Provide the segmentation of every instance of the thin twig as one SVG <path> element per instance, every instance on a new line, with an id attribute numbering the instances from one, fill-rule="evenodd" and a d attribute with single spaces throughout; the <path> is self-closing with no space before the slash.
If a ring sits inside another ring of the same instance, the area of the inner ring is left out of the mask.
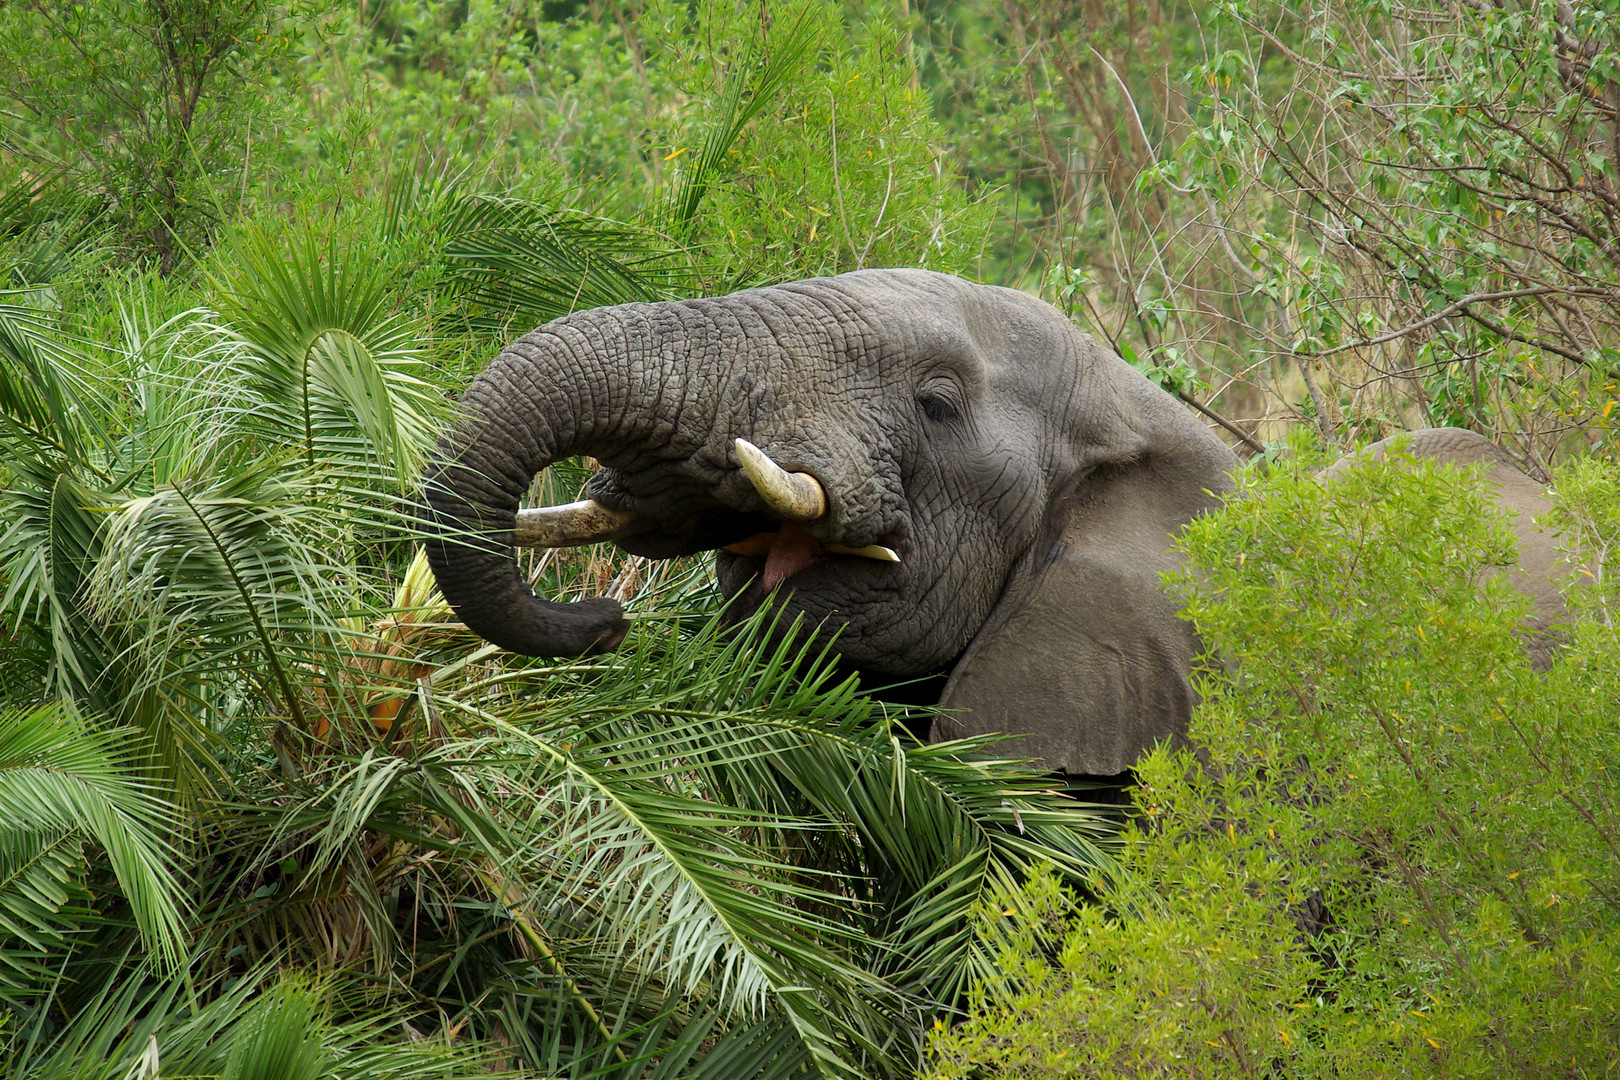
<path id="1" fill-rule="evenodd" d="M 1181 400 L 1203 415 L 1216 423 L 1239 439 L 1257 454 L 1264 454 L 1266 447 L 1241 429 L 1235 423 L 1199 401 L 1186 392 L 1178 390 L 1175 395 Z"/>
<path id="2" fill-rule="evenodd" d="M 888 174 L 885 195 L 878 214 L 874 221 L 866 243 L 857 261 L 857 269 L 864 268 L 866 259 L 872 245 L 879 234 L 879 229 L 891 197 L 894 185 L 893 157 L 891 152 L 888 163 Z"/>
<path id="3" fill-rule="evenodd" d="M 1474 294 L 1459 299 L 1440 311 L 1416 322 L 1374 338 L 1358 341 L 1303 355 L 1318 359 L 1354 349 L 1377 346 L 1415 333 L 1464 310 L 1472 304 L 1497 302 L 1503 300 L 1539 296 L 1551 293 L 1571 293 L 1598 296 L 1609 295 L 1611 291 L 1605 290 L 1547 286 L 1533 288 Z"/>
<path id="4" fill-rule="evenodd" d="M 1147 134 L 1137 106 L 1130 90 L 1112 63 L 1093 46 L 1088 46 L 1092 54 L 1106 67 L 1117 83 L 1130 109 L 1135 128 L 1151 161 L 1156 168 L 1160 167 L 1158 156 Z M 1167 179 L 1161 173 L 1159 180 L 1181 194 L 1193 194 L 1196 188 L 1182 187 Z"/>

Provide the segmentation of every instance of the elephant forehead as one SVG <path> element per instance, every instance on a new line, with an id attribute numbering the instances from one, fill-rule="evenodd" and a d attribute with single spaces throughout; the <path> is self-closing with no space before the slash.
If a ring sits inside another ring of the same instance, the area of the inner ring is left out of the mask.
<path id="1" fill-rule="evenodd" d="M 1023 421 L 1038 428 L 1043 420 L 1067 416 L 1081 381 L 1079 346 L 1083 338 L 1060 313 L 1045 303 L 1015 290 L 989 286 L 968 286 L 956 296 L 948 311 L 941 311 L 911 327 L 913 356 L 925 356 L 951 368 L 970 391 L 979 391 L 998 404 L 1021 411 Z"/>
<path id="2" fill-rule="evenodd" d="M 932 355 L 961 354 L 968 357 L 981 351 L 968 300 L 978 290 L 991 290 L 950 277 L 923 271 L 890 271 L 861 272 L 777 286 L 774 291 L 812 302 L 828 316 L 822 324 L 832 351 L 844 356 L 887 362 L 910 362 Z"/>

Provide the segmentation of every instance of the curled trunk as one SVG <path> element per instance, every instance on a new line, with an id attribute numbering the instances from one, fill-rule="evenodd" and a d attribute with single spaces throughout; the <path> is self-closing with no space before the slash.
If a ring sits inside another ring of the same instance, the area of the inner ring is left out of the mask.
<path id="1" fill-rule="evenodd" d="M 462 398 L 459 418 L 443 437 L 424 474 L 423 539 L 442 594 L 472 631 L 507 650 L 534 656 L 572 656 L 615 648 L 628 629 L 619 603 L 602 597 L 566 604 L 536 598 L 519 572 L 514 547 L 518 508 L 534 477 L 555 460 L 583 454 L 601 457 L 654 440 L 655 396 L 666 399 L 685 382 L 670 368 L 678 351 L 637 361 L 626 347 L 623 315 L 589 311 L 549 325 L 511 344 L 481 373 Z"/>

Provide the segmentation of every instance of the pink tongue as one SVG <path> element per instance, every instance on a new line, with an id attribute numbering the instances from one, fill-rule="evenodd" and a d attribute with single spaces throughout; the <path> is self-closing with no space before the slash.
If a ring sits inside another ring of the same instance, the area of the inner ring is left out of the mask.
<path id="1" fill-rule="evenodd" d="M 768 593 L 792 575 L 815 561 L 818 545 L 814 538 L 796 524 L 788 523 L 781 526 L 776 540 L 769 551 L 763 573 L 763 586 Z"/>

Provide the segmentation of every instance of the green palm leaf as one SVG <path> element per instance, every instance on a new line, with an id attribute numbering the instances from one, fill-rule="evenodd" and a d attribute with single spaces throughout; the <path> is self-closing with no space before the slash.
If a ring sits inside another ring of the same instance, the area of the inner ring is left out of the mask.
<path id="1" fill-rule="evenodd" d="M 66 945 L 68 935 L 93 916 L 86 906 L 82 879 L 84 871 L 83 836 L 78 830 L 38 831 L 7 829 L 0 832 L 0 1000 L 18 1005 L 52 981 L 56 973 L 49 964 Z"/>
<path id="2" fill-rule="evenodd" d="M 327 1075 L 331 1064 L 330 1056 L 321 1039 L 325 1007 L 322 995 L 299 979 L 284 980 L 256 1001 L 250 1011 L 234 1026 L 221 1080 L 318 1080 Z"/>
<path id="3" fill-rule="evenodd" d="M 64 867 L 60 857 L 45 861 L 38 858 L 72 833 L 90 839 L 102 848 L 148 947 L 165 966 L 177 963 L 183 954 L 185 901 L 183 882 L 175 868 L 176 853 L 169 838 L 176 830 L 174 811 L 129 767 L 133 752 L 128 729 L 99 730 L 84 724 L 59 707 L 45 707 L 26 713 L 0 713 L 0 823 L 0 847 L 14 870 L 9 890 L 0 893 L 0 913 L 27 929 L 33 927 L 48 936 L 55 931 L 50 915 L 67 902 L 65 883 L 56 874 Z M 37 855 L 31 863 L 23 864 L 30 851 Z"/>
<path id="4" fill-rule="evenodd" d="M 82 412 L 82 399 L 90 392 L 82 373 L 82 362 L 54 332 L 52 321 L 24 302 L 25 294 L 0 290 L 0 437 L 13 446 L 25 447 L 29 453 L 44 453 L 74 461 L 84 461 L 84 451 L 75 412 Z"/>
<path id="5" fill-rule="evenodd" d="M 276 980 L 272 966 L 263 964 L 225 986 L 198 985 L 193 979 L 154 980 L 149 970 L 122 971 L 92 987 L 85 1004 L 54 1031 L 40 1023 L 20 1031 L 0 1030 L 0 1072 L 16 1080 L 128 1080 L 132 1077 L 192 1077 L 360 1080 L 447 1080 L 471 1076 L 512 1076 L 490 1069 L 490 1051 L 474 1041 L 412 1036 L 397 1012 L 360 997 L 347 1001 L 326 984 L 295 975 Z M 330 1015 L 340 1009 L 354 1018 L 334 1021 Z"/>
<path id="6" fill-rule="evenodd" d="M 680 270 L 670 245 L 655 233 L 612 220 L 505 197 L 481 196 L 462 200 L 445 223 L 445 254 L 453 280 L 463 288 L 474 313 L 469 321 L 476 328 L 505 335 L 581 310 L 620 303 L 669 299 L 685 295 L 693 287 L 689 275 Z"/>
<path id="7" fill-rule="evenodd" d="M 126 642 L 114 630 L 98 622 L 85 607 L 87 582 L 100 555 L 104 507 L 117 500 L 107 490 L 132 483 L 142 465 L 139 444 L 127 438 L 126 407 L 85 343 L 75 341 L 53 324 L 37 320 L 26 323 L 24 337 L 12 336 L 12 364 L 0 364 L 10 373 L 12 389 L 0 406 L 0 467 L 8 477 L 0 502 L 6 525 L 0 532 L 0 616 L 23 650 L 43 660 L 35 700 L 41 691 L 74 701 L 89 713 L 141 728 L 158 757 L 174 762 L 181 761 L 173 731 L 159 721 L 153 701 L 131 682 Z"/>
<path id="8" fill-rule="evenodd" d="M 122 469 L 112 488 L 146 495 L 167 484 L 182 482 L 213 470 L 241 455 L 243 441 L 255 435 L 253 415 L 263 411 L 264 402 L 253 399 L 242 342 L 206 308 L 192 308 L 166 317 L 155 307 L 157 300 L 137 289 L 120 299 L 119 312 L 120 339 L 109 349 L 102 380 L 135 406 L 127 415 L 122 410 L 104 418 L 103 441 L 118 448 Z"/>
<path id="9" fill-rule="evenodd" d="M 362 249 L 340 250 L 308 233 L 292 237 L 285 251 L 271 234 L 250 228 L 229 239 L 237 260 L 234 272 L 219 281 L 225 317 L 248 348 L 233 360 L 252 396 L 249 415 L 269 436 L 300 447 L 309 468 L 371 475 L 380 463 L 403 487 L 415 483 L 427 447 L 438 432 L 443 412 L 442 397 L 425 379 L 426 365 L 418 344 L 424 332 L 409 319 L 393 312 L 385 272 L 387 262 Z"/>
<path id="10" fill-rule="evenodd" d="M 366 755 L 332 784 L 284 817 L 281 833 L 313 832 L 306 873 L 312 881 L 331 871 L 367 829 L 399 835 L 402 824 L 426 811 L 456 823 L 461 848 L 480 854 L 470 874 L 550 955 L 552 972 L 570 985 L 600 987 L 606 996 L 588 1011 L 610 1016 L 651 990 L 650 1000 L 687 996 L 711 1003 L 718 1015 L 738 1021 L 770 1009 L 786 1012 L 798 1029 L 803 1050 L 821 1059 L 833 1075 L 857 1075 L 837 1045 L 846 1028 L 825 1014 L 839 1008 L 869 1011 L 889 992 L 848 956 L 857 936 L 851 928 L 813 914 L 806 906 L 838 904 L 838 894 L 810 883 L 763 848 L 739 838 L 742 833 L 794 826 L 680 795 L 614 762 L 611 745 L 568 750 L 512 732 L 515 744 L 455 744 L 413 764 Z M 617 985 L 601 986 L 603 957 L 613 957 Z M 582 898 L 595 919 L 583 927 L 571 898 Z"/>
<path id="11" fill-rule="evenodd" d="M 304 731 L 309 727 L 303 716 L 304 696 L 293 669 L 310 648 L 344 633 L 331 614 L 345 605 L 344 567 L 331 558 L 330 547 L 342 548 L 342 537 L 333 535 L 327 509 L 312 497 L 310 477 L 274 457 L 253 461 L 237 460 L 189 490 L 176 485 L 126 503 L 111 517 L 89 594 L 101 619 L 130 635 L 132 652 L 154 679 L 168 679 L 179 671 L 196 680 L 209 671 L 247 676 L 263 696 L 278 700 Z"/>
<path id="12" fill-rule="evenodd" d="M 106 500 L 75 480 L 71 473 L 47 458 L 8 458 L 13 480 L 0 499 L 9 523 L 0 535 L 0 567 L 4 570 L 5 592 L 0 595 L 0 611 L 21 636 L 34 638 L 49 656 L 43 690 L 70 698 L 101 714 L 118 715 L 124 703 L 119 692 L 119 646 L 93 621 L 83 607 L 86 578 L 99 552 L 98 532 L 102 516 L 94 509 Z"/>

